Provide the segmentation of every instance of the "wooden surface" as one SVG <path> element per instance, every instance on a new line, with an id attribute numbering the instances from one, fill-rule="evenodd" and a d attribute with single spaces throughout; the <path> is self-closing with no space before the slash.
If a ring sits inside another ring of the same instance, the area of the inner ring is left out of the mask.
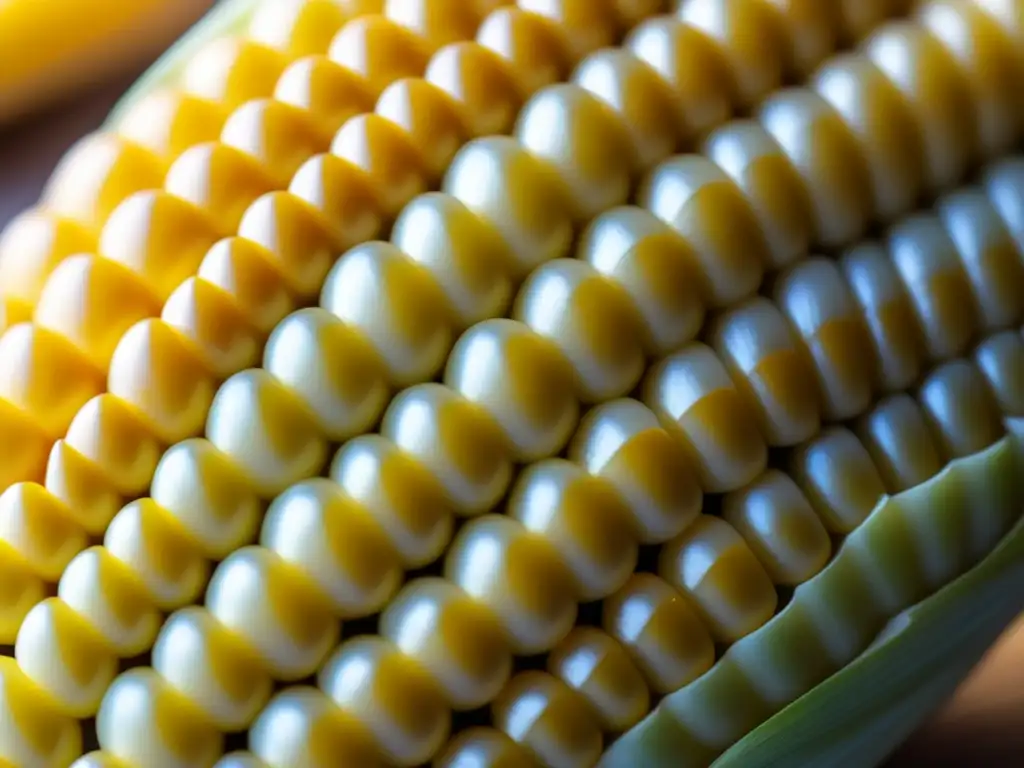
<path id="1" fill-rule="evenodd" d="M 1024 766 L 1024 624 L 1023 620 L 1015 629 L 1011 630 L 953 701 L 892 760 L 892 766 L 910 765 L 994 767 Z M 61 155 L 77 138 L 98 126 L 119 95 L 135 78 L 128 78 L 100 91 L 87 94 L 76 103 L 57 108 L 33 121 L 0 132 L 0 225 L 36 199 L 49 173 Z"/>

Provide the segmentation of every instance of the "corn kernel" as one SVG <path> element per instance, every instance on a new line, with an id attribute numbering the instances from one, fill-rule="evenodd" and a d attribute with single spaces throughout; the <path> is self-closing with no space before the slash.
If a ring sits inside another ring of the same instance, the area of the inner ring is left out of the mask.
<path id="1" fill-rule="evenodd" d="M 528 749 L 542 764 L 570 768 L 595 764 L 601 753 L 603 740 L 599 727 L 593 719 L 587 703 L 578 693 L 553 676 L 539 672 L 525 672 L 515 678 L 492 706 L 493 716 L 496 726 L 515 741 Z"/>
<path id="2" fill-rule="evenodd" d="M 477 43 L 464 41 L 446 45 L 433 55 L 424 73 L 424 79 L 451 97 L 463 118 L 467 131 L 474 136 L 498 135 L 509 132 L 522 105 L 522 95 L 509 64 L 496 53 Z"/>
<path id="3" fill-rule="evenodd" d="M 277 3 L 266 3 L 258 7 L 248 27 L 248 36 L 255 41 L 285 52 L 295 58 L 309 54 L 325 53 L 334 35 L 349 17 L 344 7 L 334 0 L 287 0 Z"/>
<path id="4" fill-rule="evenodd" d="M 0 667 L 0 763 L 88 768 L 315 768 L 397 766 L 589 768 L 639 738 L 652 708 L 673 720 L 674 760 L 702 767 L 756 726 L 855 658 L 891 616 L 946 584 L 991 551 L 1019 515 L 1019 482 L 992 492 L 988 476 L 1018 460 L 1011 419 L 1023 415 L 1024 160 L 998 160 L 964 188 L 964 175 L 1013 146 L 1022 130 L 1020 20 L 996 0 L 878 0 L 824 4 L 801 0 L 293 0 L 260 3 L 234 36 L 216 37 L 113 129 L 87 138 L 62 161 L 39 205 L 0 238 L 0 421 L 0 642 L 14 642 L 15 661 Z M 82 757 L 77 720 L 94 717 L 100 751 Z M 248 751 L 224 754 L 224 733 L 248 731 Z M 909 213 L 927 194 L 934 210 Z"/>
<path id="5" fill-rule="evenodd" d="M 30 317 L 32 308 L 39 299 L 49 274 L 64 260 L 72 255 L 94 252 L 96 247 L 96 235 L 92 229 L 73 220 L 36 209 L 29 209 L 10 221 L 0 237 L 0 291 L 6 299 L 25 308 Z"/>
<path id="6" fill-rule="evenodd" d="M 255 41 L 228 37 L 222 37 L 211 42 L 190 59 L 182 75 L 182 88 L 185 93 L 205 98 L 222 104 L 229 109 L 233 109 L 249 100 L 269 96 L 277 79 L 288 62 L 286 56 L 273 48 Z"/>
<path id="7" fill-rule="evenodd" d="M 149 149 L 159 156 L 169 159 L 176 158 L 189 148 L 202 143 L 214 141 L 219 135 L 228 114 L 223 104 L 208 99 L 167 89 L 156 91 L 146 96 L 123 117 L 118 132 L 127 139 Z"/>
<path id="8" fill-rule="evenodd" d="M 921 26 L 908 21 L 889 24 L 865 42 L 864 54 L 901 92 L 909 102 L 922 129 L 922 144 L 925 155 L 926 182 L 931 189 L 942 189 L 962 177 L 977 151 L 977 127 L 969 80 L 966 73 L 958 67 L 953 54 Z"/>
<path id="9" fill-rule="evenodd" d="M 276 695 L 260 714 L 250 730 L 250 747 L 257 758 L 264 761 L 258 764 L 275 766 L 296 765 L 324 768 L 331 766 L 365 766 L 369 768 L 384 768 L 387 764 L 380 756 L 366 727 L 337 707 L 326 695 L 316 688 L 302 687 L 288 689 Z"/>
<path id="10" fill-rule="evenodd" d="M 40 199 L 44 207 L 90 227 L 101 227 L 121 201 L 134 193 L 159 187 L 166 169 L 163 160 L 140 145 L 109 135 L 98 133 L 82 138 L 61 160 L 48 181 Z"/>
<path id="11" fill-rule="evenodd" d="M 483 607 L 452 583 L 442 579 L 425 579 L 410 583 L 391 602 L 382 614 L 380 633 L 394 644 L 397 649 L 431 671 L 455 709 L 469 709 L 485 705 L 498 695 L 510 677 L 513 661 L 511 649 L 499 622 Z"/>
<path id="12" fill-rule="evenodd" d="M 222 736 L 192 703 L 153 670 L 141 669 L 129 671 L 117 678 L 105 696 L 96 719 L 96 730 L 101 748 L 129 764 L 172 766 L 176 768 L 212 763 L 222 752 Z"/>

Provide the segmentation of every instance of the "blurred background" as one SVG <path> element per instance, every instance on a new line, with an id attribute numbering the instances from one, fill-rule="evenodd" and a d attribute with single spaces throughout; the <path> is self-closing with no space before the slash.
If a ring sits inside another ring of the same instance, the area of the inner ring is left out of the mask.
<path id="1" fill-rule="evenodd" d="M 99 126 L 114 103 L 157 56 L 212 5 L 214 0 L 182 0 L 173 14 L 145 22 L 157 29 L 125 29 L 126 45 L 123 54 L 101 63 L 84 77 L 58 84 L 41 111 L 36 106 L 17 119 L 0 122 L 0 227 L 35 201 L 59 157 L 80 137 Z M 890 765 L 975 766 L 1024 766 L 1024 618 L 1001 640 L 954 699 L 892 759 Z M 0 106 L 2 106 L 5 77 L 11 77 L 16 53 L 5 41 L 0 29 Z M 76 0 L 32 0 L 37 3 L 66 5 Z M 50 50 L 61 41 L 50 40 Z M 117 0 L 126 3 L 150 0 Z"/>

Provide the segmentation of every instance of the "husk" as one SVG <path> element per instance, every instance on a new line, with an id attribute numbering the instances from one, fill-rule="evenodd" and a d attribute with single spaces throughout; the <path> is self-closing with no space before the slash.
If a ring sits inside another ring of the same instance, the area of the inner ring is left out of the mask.
<path id="1" fill-rule="evenodd" d="M 262 0 L 221 0 L 170 48 L 140 77 L 111 110 L 103 127 L 114 130 L 130 108 L 145 96 L 162 87 L 175 85 L 190 59 L 206 44 L 216 38 L 238 34 L 244 31 Z"/>
<path id="2" fill-rule="evenodd" d="M 952 463 L 940 476 L 917 488 L 884 501 L 846 543 L 826 570 L 796 590 L 793 600 L 769 624 L 733 646 L 709 673 L 664 700 L 656 710 L 612 746 L 600 764 L 606 768 L 680 768 L 712 765 L 716 768 L 772 768 L 801 767 L 871 768 L 880 764 L 945 702 L 1024 607 L 1024 500 L 1021 493 L 1022 450 L 1020 436 L 1011 435 L 984 452 Z M 960 572 L 977 559 L 977 549 L 990 552 L 978 564 L 936 591 L 919 577 L 923 569 L 940 579 L 942 562 L 913 556 L 924 540 L 932 543 L 933 551 L 945 551 L 953 564 L 960 558 Z M 886 623 L 870 600 L 884 594 L 894 604 L 913 604 Z M 874 590 L 861 579 L 869 562 L 872 572 L 886 573 Z M 1010 530 L 995 547 L 984 547 L 985 536 Z M 878 589 L 885 582 L 897 588 L 886 594 Z M 933 593 L 921 600 L 920 590 Z"/>

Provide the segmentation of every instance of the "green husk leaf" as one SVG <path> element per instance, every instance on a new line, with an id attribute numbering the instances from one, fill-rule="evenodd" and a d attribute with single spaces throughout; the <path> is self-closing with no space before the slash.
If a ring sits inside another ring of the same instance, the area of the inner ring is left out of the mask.
<path id="1" fill-rule="evenodd" d="M 710 672 L 664 700 L 655 711 L 611 747 L 601 763 L 607 768 L 705 768 L 779 768 L 808 766 L 862 768 L 877 766 L 945 702 L 1024 607 L 1024 534 L 1020 435 L 1013 435 L 976 455 L 954 462 L 932 481 L 883 502 L 848 540 L 828 568 L 797 591 L 792 602 L 766 626 L 734 645 Z M 938 590 L 922 582 L 920 574 L 936 568 L 936 550 L 962 560 L 961 569 L 989 551 L 982 561 Z M 931 559 L 914 552 L 913 541 L 927 541 L 933 546 Z M 880 573 L 877 583 L 865 583 L 864 573 Z M 958 552 L 947 550 L 953 538 L 962 540 Z M 870 606 L 886 605 L 883 616 Z"/>
<path id="2" fill-rule="evenodd" d="M 850 665 L 755 730 L 714 763 L 717 768 L 742 768 L 815 765 L 847 768 L 877 766 L 946 701 L 1024 607 L 1024 521 L 1019 523 L 991 556 L 967 574 L 899 616 L 892 623 L 884 639 Z"/>
<path id="3" fill-rule="evenodd" d="M 182 71 L 190 59 L 208 42 L 219 37 L 235 35 L 245 30 L 262 0 L 221 0 L 154 63 L 131 87 L 112 109 L 105 122 L 105 128 L 115 129 L 125 114 L 141 99 L 158 88 L 173 84 L 180 79 Z"/>

